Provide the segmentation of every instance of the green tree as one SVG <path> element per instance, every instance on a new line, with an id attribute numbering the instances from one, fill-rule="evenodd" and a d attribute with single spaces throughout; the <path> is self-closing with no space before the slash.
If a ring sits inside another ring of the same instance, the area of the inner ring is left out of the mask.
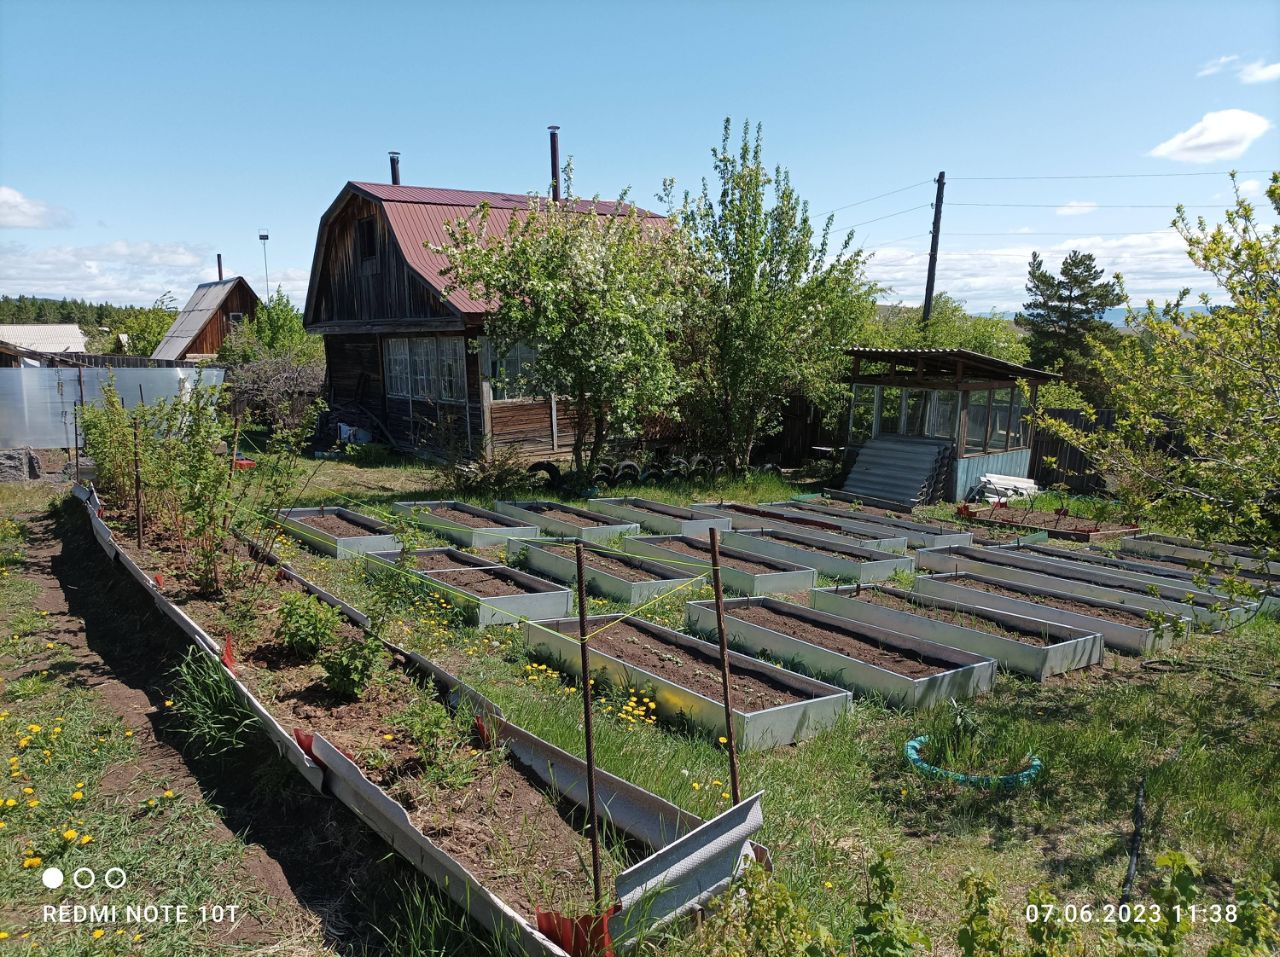
<path id="1" fill-rule="evenodd" d="M 520 343 L 537 351 L 537 360 L 524 366 L 518 384 L 526 390 L 567 397 L 576 415 L 573 462 L 578 473 L 589 474 L 608 439 L 633 433 L 644 419 L 668 410 L 678 393 L 678 380 L 668 347 L 669 330 L 680 303 L 676 293 L 676 277 L 683 269 L 679 245 L 669 229 L 620 197 L 617 203 L 583 203 L 572 195 L 571 167 L 566 167 L 567 195 L 559 204 L 532 199 L 527 209 L 511 217 L 505 230 L 491 231 L 488 205 L 445 228 L 451 245 L 432 248 L 448 257 L 449 290 L 461 287 L 492 306 L 485 324 L 491 347 L 501 356 Z"/>
<path id="2" fill-rule="evenodd" d="M 968 313 L 963 302 L 943 292 L 935 296 L 930 323 L 927 329 L 922 328 L 920 322 L 922 307 L 909 307 L 897 304 L 877 308 L 875 316 L 868 324 L 860 340 L 861 345 L 883 348 L 936 348 L 965 349 L 1017 364 L 1028 364 L 1030 357 L 1028 338 L 1014 323 L 995 314 L 981 315 Z"/>
<path id="3" fill-rule="evenodd" d="M 1225 213 L 1225 222 L 1209 227 L 1202 218 L 1192 223 L 1180 206 L 1173 224 L 1186 242 L 1190 259 L 1214 280 L 1228 301 L 1215 306 L 1207 292 L 1200 295 L 1201 308 L 1185 308 L 1189 289 L 1160 308 L 1151 300 L 1142 311 L 1130 310 L 1126 322 L 1135 334 L 1097 350 L 1096 369 L 1108 382 L 1117 417 L 1115 431 L 1087 435 L 1049 417 L 1043 424 L 1081 447 L 1102 471 L 1115 477 L 1118 490 L 1136 514 L 1199 538 L 1237 540 L 1275 549 L 1280 528 L 1280 225 L 1260 226 L 1254 205 L 1237 194 L 1235 205 Z M 1266 197 L 1280 215 L 1280 173 L 1273 173 Z"/>
<path id="4" fill-rule="evenodd" d="M 707 446 L 721 448 L 735 466 L 746 466 L 755 443 L 780 428 L 780 409 L 789 397 L 802 394 L 823 407 L 845 392 L 840 375 L 847 363 L 845 352 L 874 310 L 875 287 L 864 278 L 862 251 L 851 249 L 853 233 L 848 233 L 836 252 L 830 251 L 831 217 L 819 232 L 811 222 L 807 203 L 801 200 L 782 166 L 770 173 L 763 161 L 762 127 L 744 123 L 739 147 L 731 146 L 731 120 L 725 118 L 721 146 L 712 150 L 716 185 L 704 179 L 699 196 L 685 192 L 680 208 L 672 202 L 673 184 L 668 180 L 664 192 L 676 226 L 698 267 L 684 276 L 686 305 L 676 341 L 677 363 L 690 382 L 685 415 Z"/>
<path id="5" fill-rule="evenodd" d="M 1015 322 L 1029 333 L 1030 361 L 1034 367 L 1061 372 L 1067 381 L 1081 384 L 1095 397 L 1101 394 L 1102 384 L 1094 376 L 1090 361 L 1097 347 L 1114 347 L 1120 336 L 1119 331 L 1103 317 L 1105 310 L 1126 302 L 1121 277 L 1117 274 L 1110 280 L 1103 280 L 1105 270 L 1097 265 L 1092 254 L 1072 250 L 1063 260 L 1059 275 L 1054 276 L 1036 251 L 1031 257 L 1026 288 L 1029 298 Z"/>
<path id="6" fill-rule="evenodd" d="M 303 326 L 303 314 L 293 304 L 279 285 L 266 304 L 259 303 L 253 317 L 245 320 L 225 339 L 218 353 L 219 360 L 230 365 L 240 365 L 272 357 L 287 356 L 300 363 L 317 362 L 323 360 L 323 342 L 320 337 L 308 335 Z"/>
<path id="7" fill-rule="evenodd" d="M 167 291 L 149 307 L 128 309 L 117 319 L 114 331 L 128 335 L 127 355 L 150 356 L 158 346 L 177 315 L 174 296 Z"/>

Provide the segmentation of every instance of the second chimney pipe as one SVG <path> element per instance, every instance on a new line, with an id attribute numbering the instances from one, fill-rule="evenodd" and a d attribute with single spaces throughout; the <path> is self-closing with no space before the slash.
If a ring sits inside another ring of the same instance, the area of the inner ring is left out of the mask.
<path id="1" fill-rule="evenodd" d="M 550 156 L 552 177 L 551 182 L 551 197 L 553 201 L 559 202 L 561 198 L 559 153 L 558 146 L 558 133 L 559 127 L 551 124 L 548 128 L 550 135 Z"/>
<path id="2" fill-rule="evenodd" d="M 400 176 L 399 159 L 400 155 L 398 151 L 390 151 L 389 154 L 390 159 L 391 185 L 400 185 Z"/>
<path id="3" fill-rule="evenodd" d="M 217 253 L 217 262 L 218 278 L 220 282 L 224 279 L 223 270 L 222 253 Z"/>

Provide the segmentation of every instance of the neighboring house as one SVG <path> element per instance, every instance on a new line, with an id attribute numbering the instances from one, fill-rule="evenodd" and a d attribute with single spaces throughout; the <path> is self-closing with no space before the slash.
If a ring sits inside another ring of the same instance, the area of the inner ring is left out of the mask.
<path id="1" fill-rule="evenodd" d="M 77 324 L 2 324 L 0 328 L 0 365 L 9 367 L 50 365 L 51 361 L 41 357 L 64 356 L 70 357 L 85 354 L 87 340 Z"/>
<path id="2" fill-rule="evenodd" d="M 213 357 L 236 324 L 243 318 L 253 316 L 260 300 L 243 277 L 233 277 L 200 284 L 186 305 L 176 318 L 151 356 L 152 359 L 179 360 L 185 359 L 196 360 Z"/>
<path id="3" fill-rule="evenodd" d="M 573 411 L 552 397 L 520 395 L 501 389 L 522 365 L 536 360 L 531 351 L 519 347 L 504 357 L 491 353 L 484 332 L 486 306 L 459 289 L 445 296 L 447 259 L 423 244 L 448 245 L 445 224 L 465 217 L 483 203 L 490 204 L 489 232 L 503 234 L 512 216 L 520 216 L 532 200 L 529 195 L 348 182 L 320 220 L 303 322 L 309 332 L 324 336 L 327 367 L 327 398 L 334 422 L 364 428 L 377 438 L 400 448 L 481 455 L 504 446 L 515 446 L 529 456 L 556 455 L 570 451 L 574 436 Z M 615 202 L 599 202 L 595 209 L 612 213 Z M 583 213 L 593 209 L 591 201 L 577 201 Z"/>

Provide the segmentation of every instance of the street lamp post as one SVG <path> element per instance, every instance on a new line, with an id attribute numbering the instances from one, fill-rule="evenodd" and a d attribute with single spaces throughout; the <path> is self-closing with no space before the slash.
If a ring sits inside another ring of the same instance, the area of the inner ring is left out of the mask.
<path id="1" fill-rule="evenodd" d="M 259 238 L 262 243 L 263 249 L 265 291 L 264 302 L 269 301 L 270 295 L 269 274 L 267 264 L 267 242 L 269 238 L 267 228 L 263 227 L 259 231 Z"/>

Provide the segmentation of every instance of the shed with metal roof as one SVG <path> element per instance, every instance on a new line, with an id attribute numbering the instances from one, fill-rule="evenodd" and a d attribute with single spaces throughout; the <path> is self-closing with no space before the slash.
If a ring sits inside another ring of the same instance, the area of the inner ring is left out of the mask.
<path id="1" fill-rule="evenodd" d="M 251 317 L 260 303 L 259 298 L 244 278 L 239 276 L 199 284 L 186 305 L 177 316 L 150 358 L 172 360 L 213 357 L 237 323 L 247 316 Z"/>

